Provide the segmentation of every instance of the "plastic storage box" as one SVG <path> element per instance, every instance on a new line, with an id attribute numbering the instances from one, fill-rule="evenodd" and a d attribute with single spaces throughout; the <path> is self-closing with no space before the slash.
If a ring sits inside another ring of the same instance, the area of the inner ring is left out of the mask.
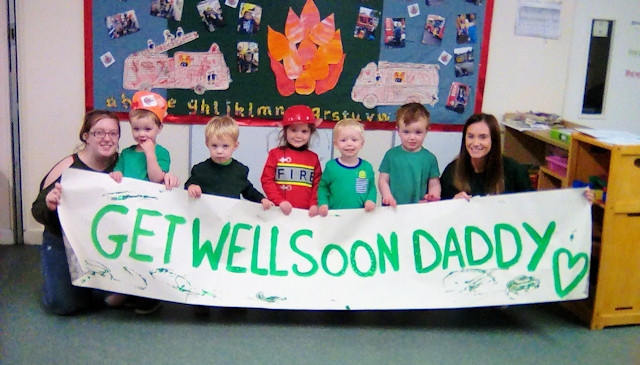
<path id="1" fill-rule="evenodd" d="M 545 158 L 547 163 L 547 168 L 552 171 L 562 176 L 566 176 L 567 168 L 567 158 L 562 157 L 554 155 L 550 155 Z"/>

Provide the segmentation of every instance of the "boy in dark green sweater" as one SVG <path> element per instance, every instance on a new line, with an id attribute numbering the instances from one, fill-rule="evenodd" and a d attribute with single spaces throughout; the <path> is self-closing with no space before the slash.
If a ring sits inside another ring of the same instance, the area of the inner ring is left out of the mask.
<path id="1" fill-rule="evenodd" d="M 211 119 L 205 129 L 205 142 L 210 154 L 210 158 L 194 166 L 191 171 L 191 175 L 185 183 L 185 187 L 192 198 L 199 198 L 203 193 L 238 199 L 243 198 L 250 201 L 261 203 L 265 210 L 274 205 L 250 183 L 248 176 L 249 168 L 231 157 L 238 146 L 239 128 L 235 120 L 228 116 L 219 116 Z"/>

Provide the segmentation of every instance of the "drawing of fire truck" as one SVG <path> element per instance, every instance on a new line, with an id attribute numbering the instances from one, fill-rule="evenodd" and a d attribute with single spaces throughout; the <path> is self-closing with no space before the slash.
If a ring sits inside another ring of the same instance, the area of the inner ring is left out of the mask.
<path id="1" fill-rule="evenodd" d="M 434 105 L 438 102 L 439 66 L 435 64 L 425 64 L 398 62 L 379 61 L 378 65 L 372 62 L 363 67 L 351 91 L 352 100 L 363 103 L 365 107 L 371 109 L 379 105 L 400 105 L 410 102 L 417 102 L 424 104 Z"/>
<path id="2" fill-rule="evenodd" d="M 227 90 L 231 81 L 230 72 L 223 55 L 217 43 L 213 43 L 207 52 L 175 52 L 172 58 L 163 53 L 140 52 L 129 55 L 124 61 L 123 88 L 130 90 L 149 90 L 153 88 L 182 89 L 193 89 L 197 95 L 201 95 L 208 90 Z"/>

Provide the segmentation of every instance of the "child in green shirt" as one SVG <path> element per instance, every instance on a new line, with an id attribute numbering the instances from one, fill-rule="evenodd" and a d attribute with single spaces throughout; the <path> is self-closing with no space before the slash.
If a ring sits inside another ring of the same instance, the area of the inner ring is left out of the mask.
<path id="1" fill-rule="evenodd" d="M 342 119 L 334 126 L 333 141 L 334 145 L 339 151 L 342 156 L 327 162 L 318 187 L 318 203 L 319 207 L 318 214 L 325 217 L 330 209 L 352 209 L 363 208 L 368 212 L 374 210 L 376 203 L 377 191 L 375 185 L 375 174 L 370 163 L 357 156 L 364 144 L 364 129 L 361 123 L 354 119 Z"/>

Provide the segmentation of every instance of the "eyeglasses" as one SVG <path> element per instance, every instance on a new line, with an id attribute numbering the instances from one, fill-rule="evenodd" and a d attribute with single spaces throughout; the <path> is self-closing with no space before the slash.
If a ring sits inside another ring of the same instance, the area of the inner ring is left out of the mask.
<path id="1" fill-rule="evenodd" d="M 115 139 L 114 140 L 119 138 L 120 134 L 118 131 L 111 131 L 107 132 L 103 130 L 97 130 L 89 133 L 91 134 L 91 135 L 99 139 L 103 139 L 107 134 L 111 139 Z"/>

